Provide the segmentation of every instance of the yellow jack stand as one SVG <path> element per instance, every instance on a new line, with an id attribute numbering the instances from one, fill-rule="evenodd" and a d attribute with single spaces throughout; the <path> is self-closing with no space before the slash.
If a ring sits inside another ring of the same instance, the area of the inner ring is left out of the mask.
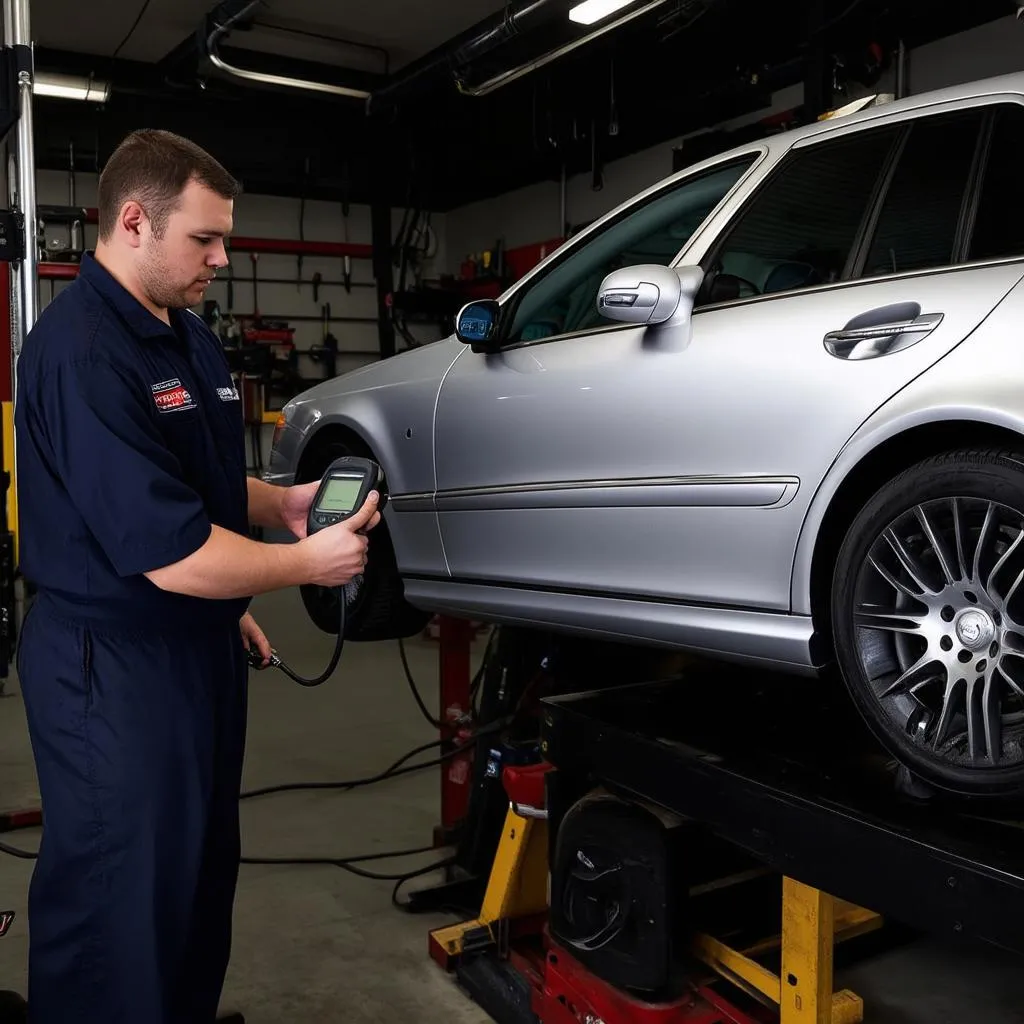
<path id="1" fill-rule="evenodd" d="M 833 992 L 833 945 L 878 929 L 883 920 L 876 914 L 787 877 L 783 878 L 780 932 L 740 951 L 705 933 L 692 938 L 690 953 L 721 977 L 756 1000 L 779 1011 L 779 1024 L 863 1024 L 863 999 L 848 990 Z M 542 811 L 525 816 L 510 805 L 478 918 L 434 931 L 429 936 L 430 955 L 446 970 L 452 970 L 462 954 L 492 949 L 506 957 L 514 930 L 541 932 L 548 907 L 548 826 Z M 777 949 L 781 954 L 781 974 L 776 974 L 753 959 Z M 685 1024 L 686 1016 L 682 1011 L 667 1010 L 662 1024 Z M 601 1018 L 608 1024 L 634 1024 L 628 1015 L 616 1020 Z"/>
<path id="2" fill-rule="evenodd" d="M 788 877 L 784 876 L 781 933 L 740 952 L 707 935 L 699 935 L 693 940 L 692 953 L 717 973 L 756 999 L 779 1007 L 780 1024 L 863 1024 L 863 999 L 848 990 L 833 992 L 833 951 L 836 942 L 852 939 L 881 927 L 882 919 L 875 913 L 845 902 Z M 780 947 L 781 951 L 781 973 L 777 976 L 752 958 Z"/>
<path id="3" fill-rule="evenodd" d="M 469 947 L 492 943 L 503 946 L 511 923 L 545 914 L 547 910 L 548 854 L 547 822 L 544 818 L 520 815 L 510 805 L 507 811 L 504 827 L 492 867 L 479 916 L 473 920 L 430 932 L 430 954 L 445 970 Z"/>

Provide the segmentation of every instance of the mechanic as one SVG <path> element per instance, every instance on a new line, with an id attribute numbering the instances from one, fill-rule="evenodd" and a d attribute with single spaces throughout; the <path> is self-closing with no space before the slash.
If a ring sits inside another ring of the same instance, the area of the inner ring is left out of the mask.
<path id="1" fill-rule="evenodd" d="M 250 596 L 301 583 L 340 586 L 364 569 L 368 530 L 379 522 L 375 493 L 353 519 L 306 538 L 304 524 L 317 484 L 281 489 L 247 477 L 242 407 L 218 340 L 189 308 L 200 302 L 217 269 L 229 265 L 225 247 L 239 186 L 218 162 L 191 142 L 163 131 L 141 131 L 128 136 L 110 158 L 99 181 L 99 241 L 83 259 L 78 277 L 42 313 L 19 358 L 16 425 L 22 571 L 38 593 L 24 623 L 17 662 L 42 798 L 44 834 L 29 893 L 29 1016 L 33 1024 L 202 1024 L 215 1021 L 229 957 L 234 896 L 240 857 L 239 803 L 246 722 L 247 646 L 255 644 L 268 662 L 270 644 L 247 611 Z M 292 530 L 297 543 L 263 544 L 249 538 L 249 524 Z"/>

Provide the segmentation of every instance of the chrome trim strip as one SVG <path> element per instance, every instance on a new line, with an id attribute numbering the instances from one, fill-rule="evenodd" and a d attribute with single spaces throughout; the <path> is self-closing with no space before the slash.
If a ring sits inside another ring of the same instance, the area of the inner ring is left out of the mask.
<path id="1" fill-rule="evenodd" d="M 779 507 L 790 502 L 799 488 L 799 479 L 792 477 L 766 477 L 752 475 L 739 477 L 693 476 L 654 478 L 583 480 L 459 489 L 438 492 L 436 505 L 438 512 L 484 509 L 674 506 Z"/>

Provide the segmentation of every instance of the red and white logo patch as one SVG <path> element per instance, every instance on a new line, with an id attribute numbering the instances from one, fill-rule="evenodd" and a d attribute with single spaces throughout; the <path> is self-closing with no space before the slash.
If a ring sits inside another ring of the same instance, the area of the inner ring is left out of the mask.
<path id="1" fill-rule="evenodd" d="M 168 413 L 197 408 L 195 402 L 191 394 L 185 387 L 180 380 L 176 378 L 152 385 L 152 391 L 157 409 L 162 413 Z"/>

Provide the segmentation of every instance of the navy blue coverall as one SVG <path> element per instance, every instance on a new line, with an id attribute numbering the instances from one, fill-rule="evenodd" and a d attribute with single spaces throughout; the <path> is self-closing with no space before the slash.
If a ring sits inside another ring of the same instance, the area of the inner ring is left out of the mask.
<path id="1" fill-rule="evenodd" d="M 170 328 L 133 298 L 89 253 L 77 279 L 43 311 L 19 358 L 16 416 L 21 569 L 38 591 L 22 629 L 18 666 L 41 792 L 44 836 L 29 893 L 29 1005 L 32 1024 L 205 1024 L 214 1020 L 229 957 L 232 911 L 240 854 L 238 807 L 245 737 L 247 670 L 239 625 L 248 600 L 209 600 L 161 591 L 142 574 L 182 559 L 205 544 L 213 524 L 244 534 L 248 531 L 244 428 L 239 398 L 217 338 L 190 311 L 172 311 Z"/>

